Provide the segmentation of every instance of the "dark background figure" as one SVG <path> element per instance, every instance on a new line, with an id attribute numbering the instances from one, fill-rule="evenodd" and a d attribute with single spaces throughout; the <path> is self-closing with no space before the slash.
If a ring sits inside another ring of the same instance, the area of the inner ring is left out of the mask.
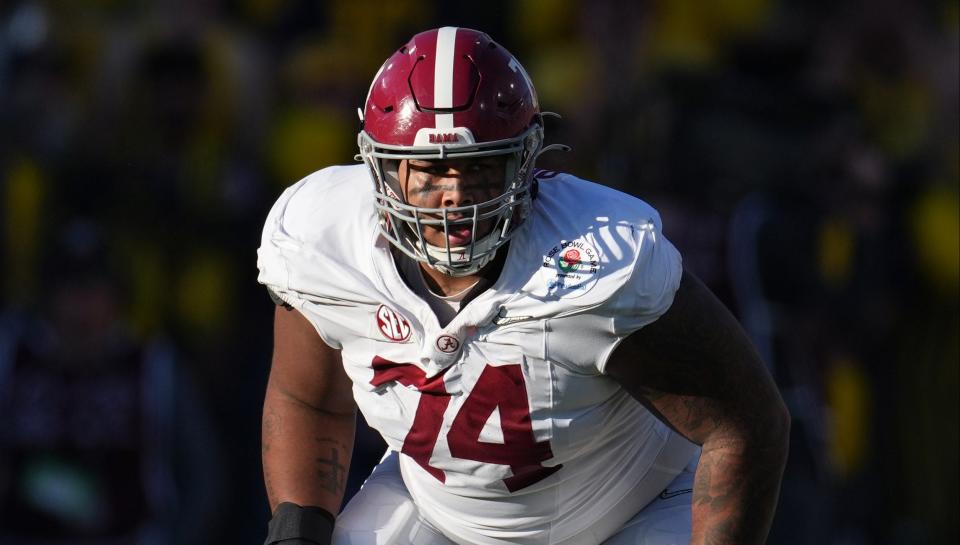
<path id="1" fill-rule="evenodd" d="M 93 223 L 78 221 L 69 223 L 60 242 L 49 249 L 42 285 L 46 287 L 38 308 L 31 312 L 12 312 L 3 316 L 0 340 L 0 509 L 3 513 L 0 543 L 22 545 L 208 543 L 212 536 L 212 515 L 222 489 L 218 440 L 196 388 L 183 369 L 175 348 L 164 338 L 137 340 L 120 314 L 125 290 L 110 266 L 112 261 Z M 187 513 L 206 515 L 195 519 Z"/>
<path id="2" fill-rule="evenodd" d="M 770 544 L 917 545 L 955 543 L 958 538 L 958 371 L 960 367 L 960 74 L 960 5 L 955 1 L 650 0 L 642 2 L 533 0 L 476 4 L 415 0 L 132 2 L 101 0 L 78 3 L 17 0 L 0 4 L 0 207 L 4 378 L 1 382 L 0 536 L 21 532 L 38 520 L 60 520 L 43 528 L 77 538 L 149 526 L 158 543 L 256 543 L 269 517 L 259 465 L 259 414 L 269 362 L 271 302 L 256 281 L 255 251 L 266 210 L 283 188 L 322 165 L 353 162 L 359 107 L 378 64 L 395 44 L 419 30 L 449 24 L 482 29 L 518 56 L 536 81 L 543 108 L 564 115 L 547 126 L 548 141 L 573 145 L 574 153 L 545 158 L 544 167 L 566 170 L 642 197 L 661 211 L 666 230 L 689 266 L 737 313 L 772 368 L 794 416 L 792 451 Z M 99 470 L 82 462 L 96 449 L 123 451 L 105 430 L 145 427 L 146 413 L 103 422 L 105 428 L 70 447 L 72 426 L 101 418 L 98 402 L 137 405 L 148 393 L 132 386 L 151 361 L 163 361 L 170 382 L 151 381 L 150 395 L 168 403 L 170 451 L 157 461 L 165 477 L 131 483 L 118 463 Z M 65 258 L 51 271 L 45 267 L 75 217 L 86 217 L 106 249 L 94 258 L 97 282 L 78 281 L 88 266 Z M 383 451 L 372 435 L 349 476 L 354 490 Z M 30 403 L 25 379 L 56 386 L 70 401 Z M 122 480 L 131 501 L 112 511 L 105 488 L 92 488 L 91 474 L 107 482 Z M 96 340 L 109 341 L 108 357 L 96 365 L 80 362 Z M 73 415 L 55 428 L 30 422 L 55 410 Z M 53 435 L 60 439 L 58 456 L 31 455 Z M 75 349 L 49 341 L 56 324 Z M 79 499 L 102 497 L 99 511 Z"/>

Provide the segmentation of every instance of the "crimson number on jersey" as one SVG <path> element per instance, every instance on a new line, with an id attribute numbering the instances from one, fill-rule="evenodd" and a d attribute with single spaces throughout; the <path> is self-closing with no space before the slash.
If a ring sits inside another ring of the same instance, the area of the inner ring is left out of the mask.
<path id="1" fill-rule="evenodd" d="M 447 434 L 447 441 L 451 454 L 457 458 L 510 466 L 513 475 L 504 479 L 507 489 L 513 492 L 538 482 L 560 469 L 562 465 L 546 467 L 541 463 L 553 456 L 549 441 L 536 441 L 533 431 L 525 384 L 519 364 L 495 366 L 487 364 L 474 387 L 456 415 Z M 450 395 L 446 392 L 442 373 L 428 379 L 422 369 L 411 364 L 396 363 L 377 356 L 373 361 L 374 377 L 370 384 L 380 386 L 392 381 L 417 388 L 421 394 L 412 426 L 405 438 L 401 452 L 408 455 L 429 473 L 442 482 L 446 479 L 443 471 L 428 464 L 440 433 L 444 414 L 449 404 Z M 479 439 L 485 423 L 498 408 L 504 443 L 489 443 Z"/>

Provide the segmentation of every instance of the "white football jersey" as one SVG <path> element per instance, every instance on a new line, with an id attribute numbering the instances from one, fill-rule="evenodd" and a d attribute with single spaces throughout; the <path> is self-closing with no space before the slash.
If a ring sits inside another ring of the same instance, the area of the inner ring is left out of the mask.
<path id="1" fill-rule="evenodd" d="M 365 165 L 324 168 L 287 189 L 268 216 L 259 253 L 259 281 L 310 320 L 326 343 L 340 350 L 358 407 L 400 457 L 402 476 L 422 515 L 455 542 L 477 544 L 600 543 L 661 491 L 698 450 L 668 429 L 603 372 L 606 360 L 621 339 L 661 316 L 671 304 L 681 276 L 680 253 L 662 236 L 657 211 L 634 197 L 565 174 L 540 173 L 538 194 L 529 217 L 512 239 L 501 275 L 493 286 L 468 303 L 446 327 L 441 327 L 431 308 L 402 281 L 388 244 L 378 233 L 372 185 Z"/>

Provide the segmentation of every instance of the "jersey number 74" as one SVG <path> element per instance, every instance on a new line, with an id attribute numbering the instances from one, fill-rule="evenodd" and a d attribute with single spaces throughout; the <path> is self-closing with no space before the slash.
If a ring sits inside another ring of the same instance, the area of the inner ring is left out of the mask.
<path id="1" fill-rule="evenodd" d="M 513 475 L 504 479 L 504 483 L 509 491 L 514 492 L 542 480 L 560 469 L 562 465 L 546 467 L 541 463 L 553 456 L 549 441 L 537 441 L 533 433 L 525 383 L 520 365 L 514 364 L 496 366 L 487 364 L 483 370 L 475 385 L 456 415 L 446 436 L 451 454 L 457 458 L 510 466 Z M 412 426 L 406 436 L 401 452 L 408 455 L 429 473 L 442 482 L 446 480 L 444 472 L 429 463 L 442 427 L 443 416 L 449 404 L 450 395 L 446 392 L 442 373 L 427 379 L 423 370 L 412 364 L 393 362 L 377 356 L 372 363 L 374 374 L 371 385 L 380 386 L 392 381 L 408 386 L 414 386 L 421 394 Z M 503 443 L 491 443 L 479 440 L 483 426 L 498 407 Z"/>

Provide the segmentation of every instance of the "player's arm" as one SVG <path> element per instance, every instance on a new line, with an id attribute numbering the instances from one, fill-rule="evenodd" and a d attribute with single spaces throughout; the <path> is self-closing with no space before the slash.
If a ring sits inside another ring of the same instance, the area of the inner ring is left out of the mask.
<path id="1" fill-rule="evenodd" d="M 279 526 L 289 526 L 292 517 L 309 534 L 319 521 L 326 533 L 326 524 L 315 517 L 316 509 L 305 512 L 290 505 L 319 507 L 332 515 L 338 512 L 342 501 L 354 441 L 355 409 L 350 382 L 343 369 L 339 352 L 329 347 L 306 318 L 298 310 L 277 306 L 274 319 L 274 351 L 262 416 L 262 459 L 266 489 L 274 519 L 271 523 L 271 537 L 276 537 Z M 314 539 L 303 543 L 325 543 Z"/>
<path id="2" fill-rule="evenodd" d="M 673 303 L 669 310 L 655 322 L 632 334 L 619 345 L 606 366 L 607 372 L 648 408 L 679 433 L 703 447 L 696 473 L 692 503 L 692 545 L 757 545 L 765 542 L 777 503 L 781 479 L 786 460 L 789 436 L 789 414 L 768 371 L 737 321 L 716 297 L 692 274 L 685 271 Z"/>

